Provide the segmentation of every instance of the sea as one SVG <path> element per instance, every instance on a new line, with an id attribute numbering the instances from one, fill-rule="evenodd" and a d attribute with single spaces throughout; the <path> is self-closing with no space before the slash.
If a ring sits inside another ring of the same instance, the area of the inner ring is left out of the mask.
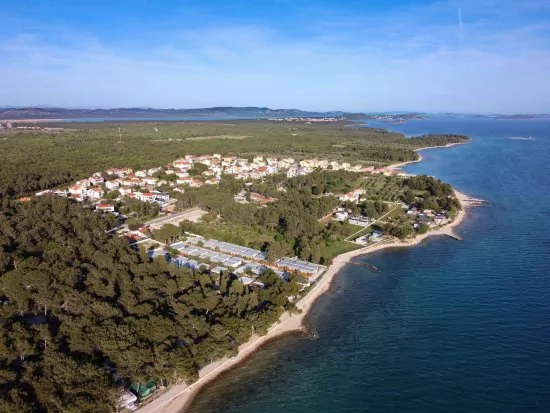
<path id="1" fill-rule="evenodd" d="M 550 412 L 550 120 L 501 120 L 466 118 L 437 118 L 383 126 L 411 136 L 427 133 L 461 133 L 471 136 L 471 143 L 450 148 L 422 150 L 423 161 L 406 167 L 408 173 L 434 175 L 471 196 L 488 200 L 488 205 L 469 210 L 467 218 L 456 230 L 464 240 L 458 241 L 445 237 L 432 237 L 416 247 L 382 251 L 356 259 L 376 265 L 382 272 L 376 273 L 364 267 L 349 264 L 337 275 L 330 291 L 318 300 L 305 322 L 317 338 L 291 335 L 272 341 L 236 368 L 224 374 L 198 395 L 190 409 L 194 413 L 302 413 L 365 412 L 380 413 L 485 412 L 489 413 Z"/>

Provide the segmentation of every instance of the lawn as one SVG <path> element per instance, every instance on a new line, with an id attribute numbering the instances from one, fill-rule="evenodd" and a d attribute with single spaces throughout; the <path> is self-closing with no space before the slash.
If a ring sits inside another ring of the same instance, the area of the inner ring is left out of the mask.
<path id="1" fill-rule="evenodd" d="M 367 234 L 369 234 L 373 232 L 375 230 L 371 227 L 373 226 L 371 226 L 367 228 L 363 228 L 363 230 L 354 235 L 353 240 L 357 239 L 358 238 Z"/>
<path id="2" fill-rule="evenodd" d="M 351 251 L 361 248 L 361 246 L 350 242 L 343 241 L 329 245 L 323 244 L 321 248 L 321 254 L 323 257 L 327 257 L 327 259 L 331 260 L 338 255 Z"/>
<path id="3" fill-rule="evenodd" d="M 269 231 L 255 226 L 246 226 L 233 222 L 219 221 L 211 223 L 202 223 L 196 224 L 195 230 L 198 234 L 210 239 L 214 239 L 228 242 L 243 246 L 259 249 L 267 242 L 273 242 L 276 232 Z"/>

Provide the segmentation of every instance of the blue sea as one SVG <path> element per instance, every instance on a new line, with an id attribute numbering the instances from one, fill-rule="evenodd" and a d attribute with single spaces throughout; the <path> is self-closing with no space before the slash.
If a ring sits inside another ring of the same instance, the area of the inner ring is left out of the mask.
<path id="1" fill-rule="evenodd" d="M 466 119 L 432 119 L 385 126 L 409 135 L 428 133 L 464 133 L 472 137 L 470 144 L 444 149 L 423 150 L 423 162 L 407 166 L 407 172 L 433 175 L 451 183 L 464 193 L 490 201 L 487 206 L 470 210 L 467 220 L 457 229 L 464 241 L 435 236 L 415 248 L 384 251 L 358 258 L 381 269 L 382 273 L 374 273 L 363 267 L 348 265 L 337 276 L 329 292 L 318 300 L 307 319 L 308 327 L 319 334 L 317 339 L 293 335 L 271 342 L 241 365 L 212 383 L 197 398 L 191 408 L 194 413 L 218 412 L 231 413 L 374 412 L 378 413 L 485 412 L 489 413 L 550 412 L 550 121 L 525 121 Z"/>

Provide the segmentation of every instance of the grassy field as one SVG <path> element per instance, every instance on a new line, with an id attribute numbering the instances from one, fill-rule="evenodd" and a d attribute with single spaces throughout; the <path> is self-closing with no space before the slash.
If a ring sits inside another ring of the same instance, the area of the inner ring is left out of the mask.
<path id="1" fill-rule="evenodd" d="M 198 223 L 196 233 L 210 239 L 215 239 L 253 248 L 260 249 L 265 242 L 273 242 L 276 232 L 271 232 L 265 229 L 257 227 L 250 227 L 223 220 L 218 220 L 214 222 L 204 223 Z"/>
<path id="2" fill-rule="evenodd" d="M 373 226 L 371 226 L 367 228 L 364 228 L 360 231 L 354 234 L 353 235 L 353 239 L 348 239 L 348 241 L 352 241 L 360 237 L 373 232 L 375 230 L 371 227 Z"/>
<path id="3" fill-rule="evenodd" d="M 321 255 L 327 257 L 331 259 L 335 257 L 340 254 L 351 251 L 361 248 L 361 246 L 350 242 L 342 241 L 342 242 L 334 244 L 327 246 L 326 244 L 322 245 L 321 250 Z"/>

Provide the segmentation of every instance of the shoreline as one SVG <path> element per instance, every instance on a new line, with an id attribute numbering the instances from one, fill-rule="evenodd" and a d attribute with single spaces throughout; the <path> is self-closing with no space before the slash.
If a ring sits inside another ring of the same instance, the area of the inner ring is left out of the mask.
<path id="1" fill-rule="evenodd" d="M 434 236 L 446 236 L 457 237 L 453 230 L 462 223 L 467 214 L 465 208 L 475 205 L 475 200 L 456 190 L 455 195 L 462 205 L 462 209 L 454 220 L 445 226 L 417 236 L 413 239 L 404 241 L 398 240 L 372 245 L 342 254 L 334 258 L 333 262 L 309 292 L 297 302 L 297 307 L 303 311 L 299 314 L 284 313 L 276 324 L 272 326 L 264 336 L 254 336 L 247 342 L 239 346 L 238 354 L 231 358 L 227 358 L 211 363 L 199 371 L 199 379 L 194 383 L 188 386 L 184 384 L 175 385 L 155 400 L 139 409 L 138 413 L 183 413 L 188 409 L 196 395 L 209 383 L 225 372 L 243 362 L 264 345 L 275 338 L 294 332 L 306 332 L 303 322 L 311 308 L 318 298 L 328 291 L 337 273 L 354 258 L 386 249 L 417 246 L 428 238 Z"/>
<path id="2" fill-rule="evenodd" d="M 387 167 L 388 169 L 393 170 L 401 170 L 402 167 L 406 165 L 421 162 L 423 159 L 422 155 L 417 152 L 430 149 L 432 149 L 447 148 L 468 143 L 469 142 L 455 142 L 457 143 L 453 143 L 442 146 L 433 146 L 425 147 L 414 149 L 414 151 L 418 154 L 419 158 L 415 160 L 403 162 L 395 164 L 393 164 Z"/>
<path id="3" fill-rule="evenodd" d="M 453 188 L 455 195 L 462 207 L 454 220 L 446 225 L 423 234 L 417 235 L 414 239 L 402 240 L 395 239 L 389 242 L 383 242 L 338 255 L 334 258 L 332 263 L 309 292 L 296 303 L 297 308 L 301 310 L 300 314 L 283 313 L 278 322 L 272 325 L 265 336 L 252 336 L 250 340 L 240 346 L 236 356 L 219 360 L 204 367 L 199 371 L 199 379 L 189 386 L 184 383 L 175 385 L 159 397 L 136 411 L 140 413 L 182 413 L 186 412 L 196 395 L 209 383 L 214 380 L 221 374 L 240 364 L 268 342 L 276 338 L 294 332 L 305 332 L 306 328 L 303 323 L 311 308 L 318 298 L 328 291 L 337 273 L 354 258 L 386 249 L 417 246 L 428 238 L 434 236 L 448 236 L 457 239 L 454 229 L 462 223 L 467 214 L 466 208 L 478 205 L 481 200 L 470 197 Z M 392 169 L 398 169 L 407 164 L 419 162 L 423 159 L 419 153 L 419 159 L 388 166 Z M 454 143 L 445 146 L 421 148 L 414 151 L 459 145 L 464 143 Z"/>

